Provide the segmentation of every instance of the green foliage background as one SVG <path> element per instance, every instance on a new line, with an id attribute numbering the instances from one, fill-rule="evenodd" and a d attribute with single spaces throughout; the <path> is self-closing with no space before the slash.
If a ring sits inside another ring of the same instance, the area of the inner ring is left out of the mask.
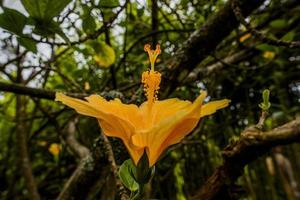
<path id="1" fill-rule="evenodd" d="M 140 82 L 141 73 L 149 67 L 147 56 L 143 49 L 144 44 L 156 41 L 162 46 L 162 53 L 159 57 L 158 64 L 162 72 L 169 70 L 167 62 L 189 37 L 193 31 L 199 28 L 225 4 L 225 0 L 200 1 L 172 0 L 157 0 L 157 26 L 153 31 L 151 1 L 130 1 L 120 13 L 118 12 L 126 1 L 92 0 L 33 0 L 11 1 L 1 1 L 0 28 L 0 82 L 16 83 L 24 86 L 52 90 L 77 93 L 100 94 L 108 98 L 120 97 L 124 102 L 139 104 L 145 100 Z M 185 200 L 196 191 L 222 162 L 221 150 L 232 141 L 238 139 L 240 133 L 248 126 L 258 122 L 261 110 L 258 105 L 262 100 L 261 95 L 263 90 L 267 88 L 271 91 L 269 115 L 266 120 L 265 129 L 269 130 L 299 116 L 300 104 L 300 50 L 268 45 L 256 39 L 241 26 L 229 35 L 188 77 L 185 82 L 177 84 L 176 90 L 167 96 L 193 100 L 203 88 L 208 91 L 209 99 L 230 98 L 231 102 L 230 106 L 201 121 L 196 129 L 181 143 L 172 147 L 162 157 L 156 168 L 156 173 L 152 181 L 151 198 Z M 26 126 L 27 143 L 34 176 L 42 199 L 55 199 L 64 185 L 78 165 L 79 160 L 68 147 L 62 136 L 68 122 L 77 118 L 76 129 L 76 136 L 79 142 L 90 149 L 100 132 L 96 121 L 87 117 L 79 116 L 73 111 L 54 101 L 29 97 L 24 97 L 25 108 L 22 120 Z M 0 92 L 0 199 L 28 199 L 28 192 L 20 171 L 18 149 L 16 125 L 16 93 Z M 286 182 L 274 160 L 274 153 L 270 153 L 249 165 L 235 187 L 242 199 L 285 199 L 290 198 L 285 189 Z M 266 2 L 248 18 L 252 25 L 270 37 L 287 40 L 300 40 L 300 6 L 298 1 L 271 0 Z M 291 169 L 300 191 L 300 148 L 298 143 L 284 147 L 280 152 L 291 162 Z M 128 158 L 120 142 L 116 139 L 111 139 L 118 165 Z M 61 150 L 57 158 L 48 150 L 53 143 L 61 144 Z M 266 161 L 267 156 L 272 158 L 276 174 L 271 174 Z M 105 188 L 99 188 L 95 195 L 95 199 L 101 199 Z M 225 58 L 239 54 L 240 59 L 233 62 Z M 164 93 L 163 86 L 159 92 Z M 167 79 L 166 84 L 172 81 Z"/>

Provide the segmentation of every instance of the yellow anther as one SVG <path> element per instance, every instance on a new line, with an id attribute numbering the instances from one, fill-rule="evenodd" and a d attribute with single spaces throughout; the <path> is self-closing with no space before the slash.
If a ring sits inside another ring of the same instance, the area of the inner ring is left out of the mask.
<path id="1" fill-rule="evenodd" d="M 151 107 L 151 106 L 157 99 L 157 95 L 159 88 L 159 87 L 161 80 L 161 74 L 158 72 L 150 70 L 151 71 L 147 71 L 143 72 L 142 77 L 142 82 L 144 86 L 145 94 L 147 98 L 149 106 Z"/>
<path id="2" fill-rule="evenodd" d="M 151 45 L 150 44 L 146 44 L 144 47 L 144 49 L 147 53 L 148 51 L 149 58 L 151 65 L 151 71 L 154 71 L 154 65 L 157 57 L 161 52 L 160 45 L 158 44 L 156 45 L 156 49 L 154 50 L 151 49 Z"/>

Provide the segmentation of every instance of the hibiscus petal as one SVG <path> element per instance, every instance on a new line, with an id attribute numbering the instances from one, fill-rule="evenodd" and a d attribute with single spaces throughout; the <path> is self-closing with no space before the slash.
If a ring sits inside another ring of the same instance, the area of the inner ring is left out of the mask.
<path id="1" fill-rule="evenodd" d="M 161 145 L 168 136 L 169 130 L 178 123 L 179 123 L 183 116 L 187 114 L 183 111 L 181 111 L 171 118 L 165 119 L 163 124 L 161 122 L 159 126 L 155 126 L 151 129 L 138 132 L 132 136 L 131 140 L 134 145 L 140 148 L 146 148 L 150 166 L 154 165 L 157 160 L 159 157 L 161 152 L 158 152 L 159 149 Z"/>
<path id="2" fill-rule="evenodd" d="M 136 134 L 132 136 L 132 143 L 137 146 L 147 148 L 147 152 L 149 160 L 150 165 L 154 165 L 157 160 L 163 151 L 169 146 L 175 144 L 179 142 L 197 126 L 200 117 L 214 113 L 217 110 L 223 108 L 227 106 L 229 102 L 228 100 L 214 101 L 216 102 L 209 103 L 202 107 L 202 103 L 206 96 L 206 92 L 202 92 L 199 96 L 193 103 L 185 106 L 175 112 L 175 114 L 170 116 L 154 126 L 152 129 L 145 131 L 141 131 Z M 168 106 L 160 109 L 172 108 L 172 106 Z M 160 115 L 160 111 L 155 114 Z M 204 106 L 204 111 L 201 110 Z"/>
<path id="3" fill-rule="evenodd" d="M 136 105 L 132 104 L 123 104 L 120 99 L 117 98 L 113 100 L 108 101 L 106 100 L 102 97 L 98 95 L 92 95 L 86 98 L 86 100 L 91 104 L 96 107 L 103 112 L 112 114 L 113 115 L 118 116 L 118 118 L 121 118 L 129 123 L 137 129 L 138 129 L 142 128 L 143 124 L 141 122 L 141 118 L 140 114 L 139 109 Z"/>
<path id="4" fill-rule="evenodd" d="M 124 126 L 124 123 L 123 123 L 117 119 L 113 119 L 115 118 L 113 116 L 112 119 L 114 121 L 113 125 L 112 123 L 108 123 L 104 120 L 98 120 L 100 126 L 105 134 L 105 135 L 110 136 L 119 137 L 123 142 L 129 153 L 135 164 L 137 164 L 142 155 L 144 151 L 144 148 L 138 148 L 135 146 L 131 144 L 131 140 L 130 139 L 131 135 L 131 131 L 134 131 L 127 128 L 129 127 Z M 125 133 L 126 134 L 118 135 L 121 133 Z"/>
<path id="5" fill-rule="evenodd" d="M 221 109 L 228 106 L 230 102 L 230 100 L 226 99 L 222 100 L 213 101 L 203 105 L 201 108 L 201 117 L 213 114 L 214 113 L 219 109 Z"/>
<path id="6" fill-rule="evenodd" d="M 103 133 L 108 136 L 117 137 L 121 139 L 127 148 L 131 156 L 135 163 L 137 163 L 143 153 L 143 149 L 140 149 L 130 143 L 131 136 L 135 131 L 135 127 L 129 122 L 120 117 L 111 111 L 116 111 L 114 107 L 107 105 L 110 105 L 106 100 L 99 96 L 91 95 L 95 97 L 88 97 L 86 98 L 90 100 L 90 102 L 70 97 L 67 96 L 61 93 L 56 93 L 56 101 L 60 101 L 66 105 L 75 109 L 78 113 L 89 116 L 97 118 L 101 128 L 103 129 Z M 94 102 L 95 98 L 97 98 L 97 102 Z M 109 109 L 104 109 L 103 107 L 107 108 Z M 113 110 L 109 110 L 110 107 Z"/>
<path id="7" fill-rule="evenodd" d="M 89 116 L 99 118 L 101 114 L 102 113 L 99 113 L 98 109 L 87 102 L 82 100 L 70 97 L 65 95 L 61 93 L 56 93 L 56 96 L 55 101 L 60 101 L 64 104 L 75 109 L 78 113 Z"/>

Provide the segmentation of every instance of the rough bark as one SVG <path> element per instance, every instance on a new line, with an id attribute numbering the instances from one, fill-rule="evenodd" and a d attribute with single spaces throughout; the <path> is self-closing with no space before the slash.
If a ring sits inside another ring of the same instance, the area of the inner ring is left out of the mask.
<path id="1" fill-rule="evenodd" d="M 30 199 L 35 200 L 40 200 L 40 198 L 35 180 L 33 174 L 29 155 L 27 141 L 27 134 L 26 130 L 27 130 L 25 122 L 23 120 L 25 109 L 24 100 L 21 96 L 17 95 L 16 98 L 16 134 L 17 134 L 16 138 L 19 156 L 19 161 L 22 175 L 25 181 L 25 185 L 28 191 L 28 195 Z"/>
<path id="2" fill-rule="evenodd" d="M 57 199 L 60 200 L 78 200 L 85 199 L 88 195 L 88 194 L 95 184 L 102 186 L 105 183 L 106 179 L 110 172 L 110 165 L 104 149 L 100 139 L 97 139 L 94 145 L 95 147 L 89 155 L 82 159 L 79 165 L 75 171 L 69 179 L 65 184 L 62 190 Z M 104 181 L 100 185 L 98 182 L 100 179 Z"/>
<path id="3" fill-rule="evenodd" d="M 163 95 L 165 97 L 169 95 L 175 88 L 178 83 L 183 81 L 190 71 L 191 71 L 205 58 L 216 48 L 218 44 L 230 34 L 232 30 L 236 28 L 239 24 L 232 10 L 231 5 L 231 1 L 228 1 L 217 13 L 200 28 L 192 33 L 188 40 L 183 44 L 181 48 L 177 50 L 174 56 L 164 65 L 169 69 L 168 72 L 170 73 L 165 73 L 164 77 L 168 77 L 168 84 L 166 84 L 166 80 L 164 80 L 164 84 L 165 92 Z M 261 0 L 241 0 L 240 3 L 241 12 L 243 16 L 247 16 L 254 10 L 265 1 Z"/>
<path id="4" fill-rule="evenodd" d="M 234 193 L 230 189 L 234 184 L 238 177 L 242 175 L 244 166 L 255 160 L 262 155 L 268 152 L 273 147 L 279 145 L 283 145 L 290 144 L 296 142 L 300 142 L 300 118 L 295 120 L 281 126 L 270 131 L 262 132 L 258 129 L 254 127 L 251 127 L 242 132 L 241 137 L 239 140 L 229 145 L 225 148 L 223 153 L 224 161 L 222 165 L 217 168 L 214 172 L 208 179 L 204 185 L 194 196 L 189 199 L 194 200 L 203 200 L 232 199 Z"/>

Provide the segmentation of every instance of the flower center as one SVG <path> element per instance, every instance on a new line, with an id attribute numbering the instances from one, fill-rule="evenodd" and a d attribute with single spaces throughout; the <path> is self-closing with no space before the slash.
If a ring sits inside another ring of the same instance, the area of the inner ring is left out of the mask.
<path id="1" fill-rule="evenodd" d="M 147 44 L 144 47 L 144 49 L 147 53 L 148 51 L 149 58 L 151 65 L 151 69 L 148 71 L 143 72 L 142 77 L 142 82 L 144 86 L 145 95 L 146 95 L 148 102 L 150 108 L 156 99 L 157 101 L 157 95 L 159 88 L 159 87 L 161 80 L 161 74 L 158 72 L 154 70 L 154 67 L 157 56 L 161 53 L 160 46 L 159 44 L 156 45 L 156 49 L 155 50 L 151 50 L 151 45 Z"/>

